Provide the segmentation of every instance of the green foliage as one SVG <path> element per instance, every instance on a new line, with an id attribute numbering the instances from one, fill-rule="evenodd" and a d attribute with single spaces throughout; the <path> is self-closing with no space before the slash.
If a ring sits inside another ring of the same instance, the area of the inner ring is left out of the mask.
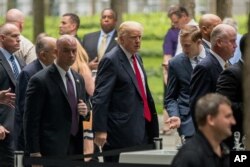
<path id="1" fill-rule="evenodd" d="M 166 13 L 153 13 L 127 14 L 123 14 L 123 20 L 132 20 L 140 22 L 144 27 L 144 33 L 143 37 L 141 50 L 140 52 L 143 58 L 144 64 L 148 77 L 149 86 L 153 95 L 155 102 L 157 110 L 160 114 L 162 112 L 163 104 L 163 88 L 162 69 L 161 65 L 162 61 L 162 49 L 163 39 L 166 33 L 170 26 L 170 20 L 167 18 Z M 96 15 L 94 16 L 88 16 L 80 17 L 81 23 L 80 27 L 78 31 L 78 35 L 81 39 L 85 34 L 99 30 L 100 26 L 99 24 L 100 20 L 99 21 L 100 15 Z M 59 31 L 60 17 L 48 17 L 48 15 L 45 19 L 45 32 L 51 36 L 55 37 L 59 37 Z M 33 38 L 33 21 L 32 17 L 26 17 L 24 30 L 22 33 L 23 35 L 32 40 Z M 239 31 L 242 35 L 247 32 L 247 16 L 235 16 L 235 18 L 238 23 Z M 0 17 L 0 23 L 1 25 L 4 21 L 3 17 Z M 200 18 L 197 16 L 197 20 Z"/>

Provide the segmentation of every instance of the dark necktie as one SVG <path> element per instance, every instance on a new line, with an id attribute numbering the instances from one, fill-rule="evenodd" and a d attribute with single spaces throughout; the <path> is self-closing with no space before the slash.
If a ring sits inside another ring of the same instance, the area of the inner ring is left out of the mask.
<path id="1" fill-rule="evenodd" d="M 78 128 L 78 122 L 77 105 L 77 100 L 76 98 L 74 89 L 72 81 L 68 73 L 67 72 L 65 76 L 66 78 L 67 89 L 68 95 L 68 100 L 70 104 L 72 115 L 71 133 L 71 134 L 75 136 L 77 134 Z"/>
<path id="2" fill-rule="evenodd" d="M 18 68 L 13 55 L 12 54 L 9 60 L 11 61 L 11 62 L 13 70 L 13 73 L 16 80 L 19 74 Z"/>
<path id="3" fill-rule="evenodd" d="M 144 116 L 146 120 L 150 122 L 151 120 L 151 114 L 148 104 L 147 97 L 145 93 L 145 90 L 143 84 L 141 75 L 138 67 L 137 62 L 135 55 L 132 56 L 133 61 L 133 65 L 135 72 L 136 77 L 139 89 L 140 89 L 140 92 L 143 99 L 144 109 Z"/>

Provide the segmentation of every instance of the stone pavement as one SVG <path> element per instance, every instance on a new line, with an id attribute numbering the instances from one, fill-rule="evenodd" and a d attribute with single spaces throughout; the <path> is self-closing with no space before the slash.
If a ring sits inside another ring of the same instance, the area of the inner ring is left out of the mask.
<path id="1" fill-rule="evenodd" d="M 164 140 L 162 141 L 163 147 L 163 149 L 165 149 L 169 150 L 176 149 L 176 146 L 181 144 L 181 140 L 179 136 L 177 131 L 175 130 L 171 130 L 172 132 L 168 134 L 163 134 L 165 135 L 161 134 L 160 137 Z M 159 125 L 159 126 L 160 132 L 163 126 L 163 117 L 162 115 L 158 115 Z"/>

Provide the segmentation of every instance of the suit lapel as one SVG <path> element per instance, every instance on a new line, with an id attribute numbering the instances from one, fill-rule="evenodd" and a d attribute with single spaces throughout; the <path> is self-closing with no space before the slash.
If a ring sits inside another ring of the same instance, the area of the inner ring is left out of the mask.
<path id="1" fill-rule="evenodd" d="M 138 86 L 137 80 L 134 72 L 128 59 L 125 54 L 119 46 L 120 53 L 121 57 L 120 55 L 120 60 L 122 65 L 124 69 L 128 74 L 130 76 L 133 83 L 136 88 L 136 89 L 142 98 L 139 87 Z"/>
<path id="2" fill-rule="evenodd" d="M 209 55 L 211 59 L 211 60 L 215 66 L 215 67 L 219 74 L 222 70 L 223 72 L 223 69 L 220 64 L 216 57 L 210 52 L 210 55 Z"/>
<path id="3" fill-rule="evenodd" d="M 189 74 L 192 73 L 193 68 L 192 67 L 191 63 L 189 59 L 186 55 L 183 54 L 182 57 L 182 63 L 184 67 Z"/>
<path id="4" fill-rule="evenodd" d="M 77 98 L 77 103 L 79 98 L 80 97 L 78 93 L 79 91 L 80 93 L 80 79 L 79 78 L 73 70 L 71 70 L 72 74 L 73 75 L 76 88 Z"/>
<path id="5" fill-rule="evenodd" d="M 15 55 L 16 58 L 19 64 L 21 71 L 25 66 L 26 65 L 24 61 Z"/>
<path id="6" fill-rule="evenodd" d="M 111 50 L 117 43 L 115 39 L 117 36 L 117 32 L 116 30 L 113 34 L 113 36 L 112 36 L 109 44 L 105 52 L 105 53 Z"/>
<path id="7" fill-rule="evenodd" d="M 60 89 L 63 93 L 65 97 L 67 100 L 68 102 L 68 97 L 65 86 L 64 85 L 64 84 L 59 72 L 56 67 L 55 64 L 52 64 L 49 68 L 51 69 L 49 69 L 51 77 L 51 78 L 56 84 L 57 85 L 58 85 Z"/>
<path id="8" fill-rule="evenodd" d="M 8 62 L 1 51 L 0 52 L 0 62 L 4 67 L 9 77 L 14 85 L 16 86 L 16 82 L 12 69 L 9 64 Z"/>

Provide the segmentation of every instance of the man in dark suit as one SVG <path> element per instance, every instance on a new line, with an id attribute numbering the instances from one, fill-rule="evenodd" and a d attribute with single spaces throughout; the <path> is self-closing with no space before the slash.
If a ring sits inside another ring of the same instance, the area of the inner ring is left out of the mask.
<path id="1" fill-rule="evenodd" d="M 85 102 L 84 104 L 86 92 L 84 88 L 84 82 L 82 77 L 76 72 L 70 69 L 70 66 L 74 63 L 76 56 L 77 41 L 73 36 L 67 35 L 63 35 L 57 40 L 56 47 L 56 59 L 55 63 L 35 74 L 30 80 L 27 88 L 24 109 L 24 131 L 26 148 L 30 156 L 66 155 L 79 154 L 83 154 L 83 148 L 82 143 L 83 139 L 82 134 L 83 136 L 82 122 L 88 111 Z"/>
<path id="2" fill-rule="evenodd" d="M 109 150 L 123 148 L 151 143 L 153 142 L 153 138 L 159 136 L 159 129 L 156 108 L 155 110 L 154 102 L 147 83 L 147 78 L 143 67 L 141 58 L 136 53 L 140 47 L 143 28 L 138 22 L 128 21 L 121 24 L 119 29 L 118 42 L 119 44 L 103 57 L 99 65 L 96 80 L 96 87 L 93 98 L 93 129 L 95 133 L 95 142 L 98 146 L 103 147 L 103 150 Z M 119 156 L 114 156 L 110 157 L 104 157 L 104 161 L 110 162 L 108 161 L 119 162 Z"/>
<path id="3" fill-rule="evenodd" d="M 14 124 L 15 138 L 15 149 L 18 150 L 24 150 L 24 144 L 23 123 L 23 115 L 24 111 L 25 95 L 28 84 L 28 82 L 33 75 L 47 66 L 53 63 L 53 62 L 56 57 L 55 53 L 56 43 L 56 39 L 51 37 L 45 36 L 38 40 L 36 44 L 36 49 L 37 59 L 32 62 L 25 67 L 20 74 L 17 81 L 16 88 L 16 101 L 15 120 Z"/>
<path id="4" fill-rule="evenodd" d="M 117 20 L 117 15 L 114 10 L 107 8 L 109 9 L 104 9 L 101 13 L 100 26 L 101 24 L 101 30 L 96 32 L 90 33 L 85 35 L 83 38 L 82 44 L 86 51 L 89 57 L 89 66 L 91 70 L 96 70 L 100 60 L 103 55 L 103 53 L 99 52 L 101 45 L 104 36 L 107 35 L 106 42 L 106 46 L 104 50 L 104 53 L 106 53 L 110 51 L 113 47 L 117 45 L 117 43 L 115 39 L 117 36 L 117 32 L 115 29 L 116 24 Z"/>
<path id="5" fill-rule="evenodd" d="M 10 88 L 12 93 L 15 92 L 16 83 L 16 79 L 20 71 L 24 67 L 25 63 L 12 54 L 20 48 L 20 32 L 18 28 L 14 24 L 6 23 L 0 27 L 0 90 L 4 90 Z M 13 159 L 14 141 L 14 137 L 13 129 L 14 123 L 14 112 L 15 112 L 14 108 L 6 105 L 0 104 L 0 167 L 13 166 L 14 164 Z"/>
<path id="6" fill-rule="evenodd" d="M 195 112 L 194 108 L 197 100 L 202 96 L 208 93 L 216 92 L 216 86 L 217 80 L 220 74 L 228 63 L 228 61 L 233 54 L 237 46 L 236 43 L 236 31 L 232 26 L 224 24 L 218 24 L 213 30 L 211 34 L 211 47 L 210 54 L 194 68 L 191 79 L 190 86 L 190 104 L 192 116 L 193 120 L 194 118 Z M 195 126 L 197 128 L 196 123 Z"/>
<path id="7" fill-rule="evenodd" d="M 236 125 L 232 127 L 232 131 L 235 132 L 235 131 L 239 131 L 241 135 L 241 138 L 244 134 L 243 129 L 243 90 L 242 86 L 243 79 L 242 81 L 243 69 L 243 59 L 240 59 L 237 63 L 230 66 L 221 73 L 218 79 L 216 87 L 216 92 L 217 92 L 227 97 L 231 100 L 232 104 L 233 113 L 236 120 Z M 242 55 L 244 59 L 247 38 L 247 34 L 244 34 L 240 41 L 240 50 L 242 54 Z M 233 135 L 226 140 L 225 139 L 225 143 L 232 149 L 236 149 L 234 148 L 234 140 Z"/>
<path id="8" fill-rule="evenodd" d="M 190 111 L 189 104 L 190 90 L 189 88 L 190 84 L 191 76 L 193 69 L 197 64 L 200 61 L 206 56 L 207 52 L 201 44 L 201 34 L 197 27 L 189 25 L 185 25 L 183 29 L 181 29 L 180 36 L 180 41 L 182 46 L 183 52 L 175 57 L 169 61 L 168 77 L 167 92 L 164 103 L 164 105 L 170 117 L 170 118 L 166 121 L 170 123 L 170 128 L 178 128 L 179 135 L 185 137 L 185 139 L 192 137 L 195 131 Z M 175 120 L 177 116 L 178 120 Z"/>

